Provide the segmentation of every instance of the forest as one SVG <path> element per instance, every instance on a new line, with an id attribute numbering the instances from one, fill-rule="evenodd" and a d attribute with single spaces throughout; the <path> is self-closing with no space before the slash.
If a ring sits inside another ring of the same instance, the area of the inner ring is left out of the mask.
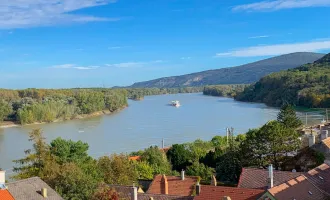
<path id="1" fill-rule="evenodd" d="M 127 106 L 127 91 L 120 89 L 65 89 L 61 90 L 43 89 L 10 90 L 9 90 L 1 89 L 0 92 L 0 122 L 4 120 L 9 121 L 13 121 L 24 125 L 39 122 L 53 122 L 57 120 L 67 120 L 75 118 L 82 115 L 88 115 L 100 111 L 106 110 L 110 112 L 114 112 Z"/>
<path id="2" fill-rule="evenodd" d="M 301 148 L 301 143 L 297 129 L 301 123 L 291 105 L 284 105 L 279 113 L 277 120 L 269 122 L 259 128 L 251 130 L 244 134 L 234 134 L 229 137 L 223 136 L 215 136 L 209 141 L 198 140 L 182 144 L 175 144 L 166 152 L 155 145 L 137 152 L 133 152 L 129 155 L 125 154 L 115 154 L 94 158 L 88 155 L 89 144 L 79 141 L 65 140 L 59 137 L 47 144 L 41 129 L 33 130 L 30 134 L 30 139 L 33 143 L 33 148 L 24 152 L 26 156 L 15 161 L 14 169 L 16 173 L 13 178 L 17 180 L 38 176 L 59 193 L 64 199 L 97 200 L 101 196 L 107 196 L 106 200 L 118 200 L 118 194 L 107 185 L 131 185 L 139 180 L 152 180 L 155 174 L 178 175 L 183 168 L 188 176 L 200 176 L 202 184 L 209 184 L 212 175 L 216 174 L 219 185 L 234 186 L 238 182 L 242 167 L 252 167 L 265 168 L 272 163 L 276 169 L 285 169 L 284 163 L 293 158 L 284 156 Z M 315 165 L 319 165 L 324 162 L 324 156 L 311 149 Z M 129 160 L 130 156 L 140 156 L 139 160 Z M 307 166 L 311 168 L 316 166 Z"/>
<path id="3" fill-rule="evenodd" d="M 221 85 L 205 86 L 203 90 L 203 94 L 206 95 L 214 96 L 227 97 L 234 97 L 239 93 L 243 92 L 245 88 L 249 86 L 250 85 L 244 84 L 238 84 L 236 85 Z"/>
<path id="4" fill-rule="evenodd" d="M 237 95 L 235 99 L 240 101 L 257 102 L 262 102 L 272 106 L 280 106 L 284 103 L 289 103 L 297 106 L 301 106 L 311 108 L 326 108 L 330 107 L 330 54 L 327 55 L 311 64 L 307 64 L 296 68 L 271 74 L 262 78 L 256 83 L 248 87 L 241 93 Z"/>
<path id="5" fill-rule="evenodd" d="M 126 89 L 128 93 L 128 98 L 135 100 L 140 100 L 144 98 L 144 96 L 155 95 L 169 94 L 188 93 L 198 93 L 203 91 L 204 87 L 183 87 L 181 88 L 126 88 Z"/>

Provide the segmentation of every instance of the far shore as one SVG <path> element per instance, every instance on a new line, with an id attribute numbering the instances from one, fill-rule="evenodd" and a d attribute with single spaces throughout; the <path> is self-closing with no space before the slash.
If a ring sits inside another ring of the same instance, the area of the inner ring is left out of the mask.
<path id="1" fill-rule="evenodd" d="M 126 106 L 122 108 L 117 110 L 118 111 L 111 112 L 108 110 L 99 111 L 89 114 L 78 115 L 71 119 L 66 120 L 64 119 L 57 119 L 52 122 L 37 122 L 30 124 L 23 124 L 25 125 L 20 124 L 17 122 L 12 121 L 8 121 L 0 122 L 0 129 L 16 127 L 33 125 L 37 125 L 51 123 L 56 123 L 65 121 L 76 120 L 84 119 L 89 118 L 105 115 L 109 115 L 112 114 L 119 112 L 127 107 L 128 106 Z"/>

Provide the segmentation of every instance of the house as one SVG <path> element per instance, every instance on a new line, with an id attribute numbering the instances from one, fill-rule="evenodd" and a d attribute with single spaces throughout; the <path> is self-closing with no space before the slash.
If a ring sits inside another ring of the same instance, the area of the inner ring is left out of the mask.
<path id="1" fill-rule="evenodd" d="M 325 163 L 309 171 L 308 172 L 306 175 L 307 178 L 316 186 L 324 192 L 329 196 L 330 196 L 330 165 Z"/>
<path id="2" fill-rule="evenodd" d="M 293 199 L 302 200 L 325 200 L 329 199 L 329 196 L 327 195 L 321 190 L 312 183 L 306 176 L 302 175 L 301 175 L 277 186 L 270 188 L 259 200 L 273 199 L 284 200 L 295 200 Z"/>
<path id="3" fill-rule="evenodd" d="M 44 199 L 51 200 L 65 200 L 59 195 L 43 181 L 38 177 L 35 177 L 17 181 L 8 183 L 5 183 L 5 171 L 0 171 L 0 185 L 2 189 L 0 189 L 0 199 L 3 200 L 46 200 Z"/>
<path id="4" fill-rule="evenodd" d="M 265 193 L 265 190 L 255 189 L 240 188 L 228 187 L 217 186 L 205 185 L 201 185 L 200 187 L 200 191 L 198 192 L 197 193 L 194 199 L 195 200 L 221 200 L 227 198 L 227 199 L 236 200 L 255 200 L 257 199 Z"/>
<path id="5" fill-rule="evenodd" d="M 194 193 L 195 189 L 195 185 L 196 185 L 198 181 L 198 177 L 185 177 L 185 173 L 183 170 L 180 177 L 174 176 L 157 175 L 154 179 L 149 187 L 148 191 L 145 193 L 152 194 L 164 194 L 168 195 L 187 196 L 192 196 Z"/>
<path id="6" fill-rule="evenodd" d="M 240 188 L 261 189 L 265 190 L 269 188 L 269 170 L 264 169 L 248 168 L 243 168 L 240 177 L 239 182 L 237 187 Z M 281 184 L 299 176 L 303 174 L 304 173 L 299 172 L 279 171 L 274 170 L 276 171 L 273 171 L 273 186 L 277 186 Z"/>
<path id="7" fill-rule="evenodd" d="M 110 188 L 111 188 L 115 190 L 118 194 L 120 199 L 123 200 L 192 200 L 195 198 L 192 196 L 179 196 L 160 194 L 151 194 L 141 193 L 139 192 L 137 187 L 128 186 L 110 185 L 109 184 Z"/>

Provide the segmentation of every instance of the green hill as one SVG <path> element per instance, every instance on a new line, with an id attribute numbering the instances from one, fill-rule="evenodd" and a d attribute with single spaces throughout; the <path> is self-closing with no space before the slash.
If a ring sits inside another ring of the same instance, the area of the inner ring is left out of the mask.
<path id="1" fill-rule="evenodd" d="M 305 52 L 300 52 L 298 53 L 293 53 L 279 56 L 244 65 L 236 67 L 218 69 L 205 71 L 186 75 L 169 77 L 161 78 L 149 81 L 136 83 L 131 86 L 133 88 L 174 88 L 185 87 L 210 85 L 229 84 L 249 84 L 253 83 L 257 81 L 262 77 L 271 73 L 289 69 L 297 67 L 307 63 L 311 63 L 321 58 L 324 54 L 311 53 Z"/>
<path id="2" fill-rule="evenodd" d="M 307 107 L 320 108 L 330 107 L 330 54 L 328 54 L 311 64 L 306 64 L 296 68 L 271 74 L 262 78 L 255 84 L 247 88 L 240 94 L 236 96 L 236 99 L 241 101 L 262 102 L 272 106 L 279 106 L 286 102 L 294 104 L 298 106 L 303 106 Z"/>

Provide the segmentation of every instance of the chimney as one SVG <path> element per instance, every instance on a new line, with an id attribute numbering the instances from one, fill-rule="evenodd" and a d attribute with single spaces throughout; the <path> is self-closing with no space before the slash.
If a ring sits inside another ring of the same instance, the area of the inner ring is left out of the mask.
<path id="1" fill-rule="evenodd" d="M 274 180 L 272 179 L 274 179 L 273 174 L 273 168 L 272 163 L 270 166 L 269 164 L 268 170 L 269 174 L 268 181 L 268 187 L 269 189 L 273 187 Z"/>
<path id="2" fill-rule="evenodd" d="M 322 130 L 321 133 L 321 140 L 327 139 L 328 137 L 328 130 Z"/>
<path id="3" fill-rule="evenodd" d="M 183 169 L 181 172 L 181 180 L 185 180 L 185 171 Z"/>
<path id="4" fill-rule="evenodd" d="M 167 179 L 165 175 L 163 175 L 161 181 L 161 194 L 164 194 L 168 195 L 168 183 Z"/>
<path id="5" fill-rule="evenodd" d="M 137 187 L 131 187 L 131 193 L 130 191 L 131 195 L 131 200 L 138 200 L 138 196 Z"/>
<path id="6" fill-rule="evenodd" d="M 309 136 L 309 147 L 312 147 L 315 143 L 315 135 L 311 134 Z"/>
<path id="7" fill-rule="evenodd" d="M 223 199 L 224 200 L 230 200 L 232 199 L 228 196 L 224 196 Z"/>
<path id="8" fill-rule="evenodd" d="M 213 175 L 212 174 L 211 181 L 211 186 L 217 186 L 217 181 L 215 176 Z"/>
<path id="9" fill-rule="evenodd" d="M 201 186 L 199 182 L 196 184 L 196 196 L 199 196 L 201 192 Z"/>
<path id="10" fill-rule="evenodd" d="M 6 181 L 5 176 L 5 171 L 0 171 L 0 184 L 5 184 L 5 179 Z"/>
<path id="11" fill-rule="evenodd" d="M 45 198 L 49 197 L 47 195 L 47 188 L 42 188 L 41 191 L 41 195 Z"/>

